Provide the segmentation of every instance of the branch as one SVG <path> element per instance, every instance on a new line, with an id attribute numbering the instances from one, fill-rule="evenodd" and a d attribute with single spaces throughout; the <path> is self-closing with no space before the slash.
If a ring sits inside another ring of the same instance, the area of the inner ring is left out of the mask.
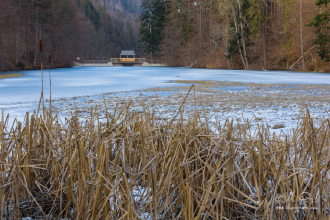
<path id="1" fill-rule="evenodd" d="M 228 54 L 228 53 L 223 50 L 214 40 L 212 40 L 213 42 L 221 51 L 227 58 Z"/>
<path id="2" fill-rule="evenodd" d="M 302 61 L 302 56 L 298 58 L 289 68 L 290 71 L 301 59 Z M 314 49 L 314 46 L 312 46 L 309 50 L 304 53 L 304 55 L 308 54 L 310 52 Z"/>

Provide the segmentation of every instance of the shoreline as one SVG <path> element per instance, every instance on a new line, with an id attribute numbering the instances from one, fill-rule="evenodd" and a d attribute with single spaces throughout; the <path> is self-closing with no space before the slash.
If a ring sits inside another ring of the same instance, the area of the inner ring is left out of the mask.
<path id="1" fill-rule="evenodd" d="M 167 64 L 167 66 L 162 66 L 160 67 L 179 68 L 189 68 L 193 69 L 210 70 L 219 70 L 240 71 L 250 71 L 271 72 L 282 72 L 303 73 L 313 73 L 330 74 L 330 72 L 326 72 L 326 70 L 314 71 L 289 70 L 283 69 L 252 69 L 254 68 L 248 69 L 239 69 L 219 68 L 211 68 L 196 66 L 172 66 Z M 9 70 L 7 69 L 0 69 L 0 76 L 3 74 L 9 74 L 15 72 L 26 71 L 37 70 L 41 70 L 41 66 L 35 66 L 37 67 L 20 68 L 18 67 L 14 69 Z M 56 66 L 50 68 L 51 70 L 53 69 L 72 68 L 76 67 L 80 67 L 82 66 L 72 64 L 74 65 L 68 65 L 60 66 L 56 67 Z M 44 70 L 49 69 L 49 67 L 45 63 L 43 69 Z M 90 67 L 94 67 L 96 66 L 92 66 Z M 101 64 L 100 67 L 102 66 L 103 67 Z"/>
<path id="2" fill-rule="evenodd" d="M 1 72 L 0 74 L 0 80 L 3 79 L 13 78 L 18 77 L 22 77 L 23 75 L 24 74 L 19 74 L 7 73 L 9 74 L 6 73 L 2 74 Z"/>
<path id="3" fill-rule="evenodd" d="M 10 74 L 14 72 L 27 71 L 37 70 L 41 70 L 41 66 L 30 66 L 18 67 L 16 66 L 12 68 L 0 68 L 0 75 L 5 74 Z M 50 69 L 55 69 L 68 68 L 72 68 L 75 66 L 73 65 L 72 64 L 68 65 L 57 66 L 53 64 L 51 64 Z M 49 67 L 48 63 L 43 63 L 43 70 L 49 69 Z"/>

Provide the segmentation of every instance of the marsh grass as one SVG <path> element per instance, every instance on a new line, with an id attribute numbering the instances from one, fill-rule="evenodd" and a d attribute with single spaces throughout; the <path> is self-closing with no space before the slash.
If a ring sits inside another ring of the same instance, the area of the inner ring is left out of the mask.
<path id="1" fill-rule="evenodd" d="M 204 119 L 205 115 L 196 114 L 183 121 L 184 111 L 180 109 L 172 120 L 157 120 L 154 113 L 145 109 L 139 113 L 131 110 L 129 103 L 111 113 L 105 102 L 105 117 L 100 120 L 98 107 L 92 108 L 88 120 L 81 121 L 75 114 L 64 121 L 46 110 L 40 115 L 27 113 L 24 122 L 7 123 L 8 119 L 2 112 L 0 127 L 1 154 L 0 159 L 0 217 L 4 219 L 18 219 L 25 217 L 44 219 L 60 218 L 81 219 L 246 219 L 325 219 L 329 217 L 330 208 L 330 153 L 329 118 L 318 125 L 314 124 L 308 110 L 291 136 L 279 137 L 270 133 L 268 127 L 262 125 L 252 134 L 249 121 L 233 125 L 233 121 L 228 120 L 221 126 L 210 128 Z"/>
<path id="2" fill-rule="evenodd" d="M 24 75 L 22 74 L 0 74 L 0 79 L 11 78 L 16 77 L 20 77 Z"/>

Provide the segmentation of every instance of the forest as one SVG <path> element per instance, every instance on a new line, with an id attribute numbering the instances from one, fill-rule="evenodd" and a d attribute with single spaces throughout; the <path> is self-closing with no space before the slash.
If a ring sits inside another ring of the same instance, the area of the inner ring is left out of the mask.
<path id="1" fill-rule="evenodd" d="M 139 50 L 137 42 L 138 36 L 139 14 L 141 10 L 140 4 L 140 0 L 131 1 L 109 0 L 105 1 L 93 0 L 0 0 L 0 71 L 7 71 L 23 69 L 39 69 L 42 61 L 53 68 L 73 66 L 73 61 L 80 59 L 107 59 L 111 57 L 117 57 L 121 49 L 132 49 Z M 39 46 L 39 41 L 42 41 L 43 49 L 43 54 L 40 53 Z M 48 54 L 51 59 L 48 61 Z"/>
<path id="2" fill-rule="evenodd" d="M 39 69 L 42 61 L 52 68 L 72 66 L 74 60 L 103 60 L 118 56 L 120 50 L 131 49 L 135 50 L 137 54 L 150 60 L 158 60 L 171 66 L 186 66 L 202 68 L 276 70 L 309 71 L 330 72 L 330 39 L 330 17 L 329 0 L 173 0 L 0 0 L 0 71 L 6 71 L 22 69 Z M 42 55 L 39 51 L 39 43 L 42 39 L 44 49 Z M 52 59 L 48 64 L 48 53 Z"/>
<path id="3" fill-rule="evenodd" d="M 142 48 L 151 58 L 163 60 L 172 66 L 190 66 L 204 68 L 242 69 L 275 70 L 312 71 L 330 71 L 330 19 L 329 0 L 199 0 L 173 0 L 169 1 L 157 0 L 144 0 L 142 4 L 143 10 L 141 17 L 140 36 Z"/>

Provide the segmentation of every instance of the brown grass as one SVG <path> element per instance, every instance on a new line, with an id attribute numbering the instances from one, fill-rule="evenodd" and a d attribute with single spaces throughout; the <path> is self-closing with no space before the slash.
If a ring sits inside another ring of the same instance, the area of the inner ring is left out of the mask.
<path id="1" fill-rule="evenodd" d="M 23 74 L 0 74 L 0 79 L 8 78 L 19 77 L 23 76 Z"/>
<path id="2" fill-rule="evenodd" d="M 233 121 L 229 121 L 212 131 L 198 114 L 184 122 L 181 110 L 176 120 L 156 120 L 153 114 L 145 110 L 140 113 L 132 112 L 128 104 L 112 113 L 107 113 L 104 120 L 100 122 L 97 106 L 91 110 L 91 115 L 87 121 L 80 121 L 76 115 L 62 122 L 58 117 L 46 112 L 40 116 L 27 114 L 24 123 L 15 121 L 13 125 L 8 125 L 3 114 L 0 125 L 0 143 L 1 148 L 0 167 L 0 218 L 15 219 L 26 217 L 46 219 L 67 217 L 73 219 L 259 219 L 326 219 L 330 213 L 330 175 L 330 153 L 329 118 L 316 127 L 308 111 L 291 137 L 282 138 L 271 136 L 267 127 L 259 127 L 258 134 L 251 134 L 249 123 L 233 125 Z"/>

